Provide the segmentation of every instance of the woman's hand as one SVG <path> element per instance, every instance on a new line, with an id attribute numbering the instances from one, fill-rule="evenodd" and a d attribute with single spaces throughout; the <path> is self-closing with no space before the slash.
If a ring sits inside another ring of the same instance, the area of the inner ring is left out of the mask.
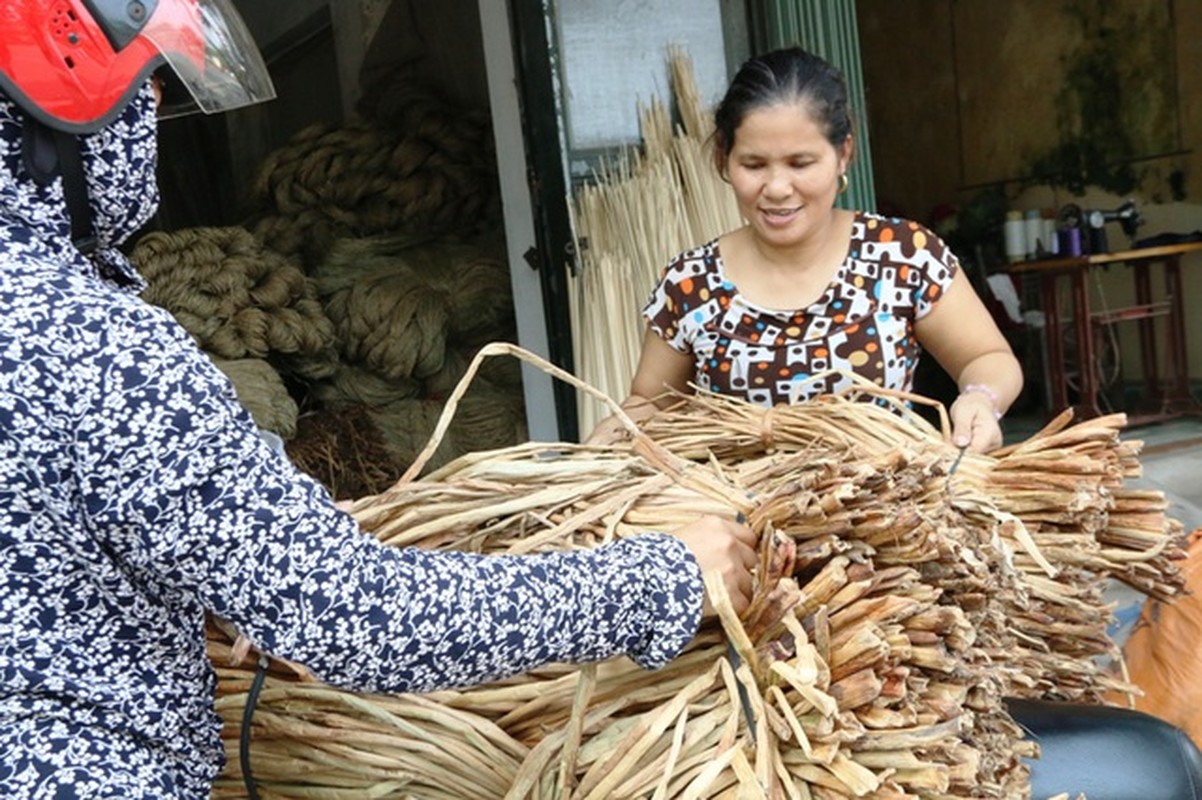
<path id="1" fill-rule="evenodd" d="M 967 449 L 975 453 L 986 453 L 1000 447 L 1004 442 L 998 414 L 993 398 L 983 391 L 966 391 L 959 395 L 948 411 L 952 428 L 952 440 L 955 446 Z"/>
<path id="2" fill-rule="evenodd" d="M 718 570 L 736 613 L 742 613 L 749 605 L 753 591 L 752 572 L 759 560 L 756 548 L 758 537 L 748 526 L 729 519 L 711 515 L 707 515 L 670 533 L 685 543 L 693 554 L 703 574 Z M 711 600 L 707 594 L 703 615 L 708 617 L 714 613 Z"/>
<path id="3" fill-rule="evenodd" d="M 621 421 L 617 415 L 610 415 L 597 424 L 583 443 L 587 445 L 609 446 L 618 444 L 631 438 L 630 432 Z"/>
<path id="4" fill-rule="evenodd" d="M 583 442 L 589 445 L 613 445 L 631 439 L 631 433 L 616 413 L 605 418 L 598 424 Z M 632 394 L 621 405 L 622 410 L 637 426 L 654 415 L 657 409 L 654 402 L 640 395 Z"/>

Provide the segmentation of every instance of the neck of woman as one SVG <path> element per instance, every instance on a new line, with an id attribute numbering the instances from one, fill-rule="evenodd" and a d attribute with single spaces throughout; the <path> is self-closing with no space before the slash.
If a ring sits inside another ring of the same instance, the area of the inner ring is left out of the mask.
<path id="1" fill-rule="evenodd" d="M 769 270 L 793 274 L 804 273 L 816 270 L 825 271 L 841 263 L 846 257 L 850 238 L 852 215 L 849 211 L 833 208 L 819 226 L 813 227 L 805 238 L 789 242 L 775 242 L 756 235 L 750 225 L 742 229 L 745 246 L 750 247 L 756 261 Z"/>

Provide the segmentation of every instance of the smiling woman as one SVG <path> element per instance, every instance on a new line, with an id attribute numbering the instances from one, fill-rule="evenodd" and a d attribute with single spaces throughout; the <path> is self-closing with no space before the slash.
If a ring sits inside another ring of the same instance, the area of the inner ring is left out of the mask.
<path id="1" fill-rule="evenodd" d="M 793 47 L 754 58 L 741 67 L 715 113 L 714 164 L 732 188 L 745 225 L 681 254 L 669 263 L 644 310 L 647 326 L 642 353 L 625 407 L 637 420 L 652 415 L 667 388 L 686 393 L 691 385 L 768 406 L 845 388 L 852 372 L 893 390 L 910 391 L 920 351 L 928 350 L 961 388 L 950 414 L 956 445 L 983 452 L 1001 445 L 1000 419 L 1023 386 L 1020 366 L 950 250 L 936 235 L 915 222 L 833 207 L 852 162 L 855 140 L 845 83 L 837 68 L 813 54 Z M 605 420 L 588 439 L 599 443 L 623 434 L 612 420 Z M 808 380 L 815 375 L 833 371 L 826 380 Z"/>
<path id="2" fill-rule="evenodd" d="M 738 128 L 741 135 L 732 139 L 723 169 L 734 191 L 740 213 L 748 226 L 726 237 L 727 277 L 739 286 L 744 296 L 768 308 L 802 308 L 818 301 L 824 288 L 834 279 L 847 248 L 849 213 L 832 213 L 835 197 L 852 156 L 852 139 L 848 134 L 836 146 L 829 142 L 824 126 L 799 104 L 776 104 L 749 111 Z M 768 269 L 761 269 L 752 250 L 771 262 Z M 800 271 L 791 267 L 809 260 L 816 268 Z"/>

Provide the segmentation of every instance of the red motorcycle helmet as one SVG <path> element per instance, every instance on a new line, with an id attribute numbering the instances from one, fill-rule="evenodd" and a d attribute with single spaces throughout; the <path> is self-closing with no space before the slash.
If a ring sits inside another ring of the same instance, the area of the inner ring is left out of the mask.
<path id="1" fill-rule="evenodd" d="M 69 133 L 95 133 L 114 119 L 153 73 L 166 65 L 184 90 L 177 93 L 189 106 L 209 114 L 274 98 L 275 94 L 268 72 L 255 43 L 229 0 L 6 0 L 0 6 L 0 90 L 38 120 L 52 128 Z M 188 111 L 167 94 L 159 116 L 171 116 Z"/>

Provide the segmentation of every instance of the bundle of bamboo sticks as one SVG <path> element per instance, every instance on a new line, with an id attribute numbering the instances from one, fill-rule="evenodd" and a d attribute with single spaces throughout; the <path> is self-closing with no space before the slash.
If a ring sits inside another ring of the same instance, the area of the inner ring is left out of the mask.
<path id="1" fill-rule="evenodd" d="M 787 408 L 754 409 L 703 394 L 686 397 L 623 444 L 607 447 L 536 443 L 462 457 L 419 480 L 409 474 L 389 492 L 357 501 L 352 512 L 366 530 L 391 545 L 507 554 L 585 548 L 650 529 L 671 529 L 703 512 L 744 513 L 763 543 L 751 609 L 736 618 L 716 582 L 709 585 L 719 612 L 681 656 L 658 672 L 645 672 L 623 658 L 584 667 L 558 665 L 483 687 L 411 697 L 351 695 L 311 682 L 299 668 L 276 664 L 253 714 L 251 762 L 262 797 L 403 797 L 606 798 L 616 797 L 947 798 L 1029 796 L 1025 757 L 1038 752 L 1004 709 L 1007 694 L 1095 700 L 1109 682 L 1087 656 L 1110 649 L 1095 581 L 1110 574 L 1169 598 L 1182 587 L 1174 565 L 1182 533 L 1151 494 L 1124 492 L 1122 480 L 1138 471 L 1137 444 L 1121 441 L 1117 416 L 1067 427 L 1065 419 L 1016 447 L 988 457 L 962 453 L 908 410 L 904 398 L 858 384 L 854 391 Z M 254 663 L 229 633 L 215 626 L 210 644 L 232 757 L 214 796 L 240 796 L 241 768 L 234 753 Z M 448 402 L 448 416 L 481 358 L 516 348 L 489 345 Z"/>
<path id="2" fill-rule="evenodd" d="M 686 249 L 701 244 L 742 224 L 734 197 L 713 166 L 709 138 L 713 128 L 712 117 L 698 93 L 691 60 L 678 47 L 668 52 L 672 91 L 682 122 L 674 127 L 665 104 L 656 97 L 639 109 L 642 148 L 632 147 L 612 161 L 601 165 L 591 181 L 576 190 L 572 206 L 580 271 L 568 276 L 574 364 L 579 376 L 609 396 L 624 397 L 636 368 L 642 342 L 641 310 L 668 261 Z M 579 404 L 579 427 L 587 433 L 606 415 L 603 402 L 582 398 Z"/>

